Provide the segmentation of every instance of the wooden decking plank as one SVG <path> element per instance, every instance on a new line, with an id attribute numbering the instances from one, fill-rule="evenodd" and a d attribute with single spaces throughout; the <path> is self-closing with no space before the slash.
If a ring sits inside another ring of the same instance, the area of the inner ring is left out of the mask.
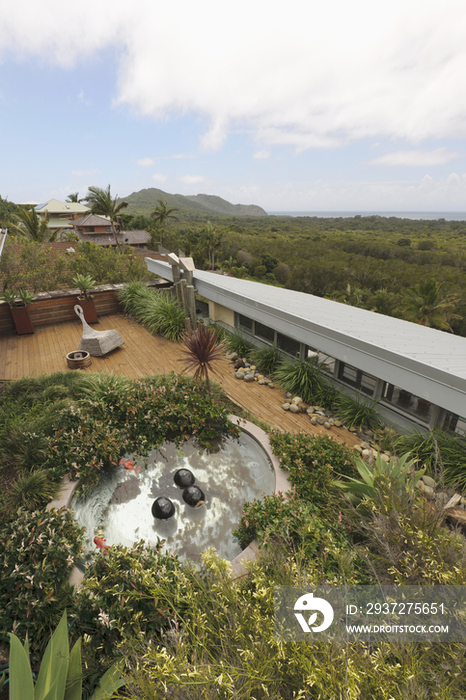
<path id="1" fill-rule="evenodd" d="M 97 330 L 117 329 L 125 343 L 106 357 L 93 357 L 91 366 L 84 371 L 90 372 L 113 373 L 134 378 L 172 372 L 183 373 L 182 346 L 150 333 L 132 319 L 121 314 L 102 317 Z M 66 354 L 78 348 L 82 332 L 81 324 L 75 320 L 53 325 L 38 327 L 34 336 L 19 336 L 12 334 L 0 336 L 0 380 L 14 380 L 24 376 L 36 376 L 44 372 L 50 373 L 67 369 Z M 346 430 L 334 427 L 330 430 L 311 424 L 307 415 L 284 412 L 281 407 L 285 397 L 278 388 L 273 389 L 253 383 L 245 383 L 235 378 L 232 364 L 223 358 L 218 364 L 218 372 L 211 374 L 212 379 L 222 385 L 227 395 L 233 402 L 276 428 L 290 432 L 302 431 L 314 435 L 327 434 L 352 446 L 359 440 Z"/>

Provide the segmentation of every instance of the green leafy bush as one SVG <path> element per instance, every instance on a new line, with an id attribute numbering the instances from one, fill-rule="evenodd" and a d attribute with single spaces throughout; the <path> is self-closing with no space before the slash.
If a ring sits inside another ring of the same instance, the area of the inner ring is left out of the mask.
<path id="1" fill-rule="evenodd" d="M 296 489 L 297 495 L 306 501 L 310 502 L 324 509 L 330 509 L 334 508 L 339 499 L 334 481 L 335 474 L 344 474 L 348 476 L 355 476 L 355 458 L 349 449 L 325 435 L 320 437 L 315 437 L 302 433 L 295 434 L 273 431 L 270 437 L 271 446 L 274 453 L 280 460 L 280 466 L 289 472 L 289 480 Z"/>
<path id="2" fill-rule="evenodd" d="M 76 405 L 72 404 L 61 412 L 57 421 L 54 434 L 50 439 L 50 456 L 43 466 L 49 469 L 57 480 L 69 471 L 73 479 L 82 479 L 81 493 L 86 493 L 97 484 L 102 469 L 115 467 L 124 452 L 137 452 L 144 455 L 148 449 L 161 445 L 165 440 L 182 441 L 191 436 L 196 437 L 201 444 L 206 444 L 221 432 L 237 435 L 239 430 L 228 418 L 228 409 L 217 404 L 212 396 L 193 389 L 194 380 L 188 377 L 174 376 L 150 378 L 127 383 L 103 381 L 95 398 L 82 399 Z"/>
<path id="3" fill-rule="evenodd" d="M 2 575 L 0 579 L 0 638 L 5 642 L 10 631 L 24 638 L 28 634 L 34 654 L 44 649 L 44 641 L 51 635 L 51 630 L 58 622 L 66 605 L 70 603 L 71 588 L 68 583 L 69 574 L 82 549 L 83 534 L 70 511 L 52 509 L 46 512 L 28 510 L 19 507 L 15 520 L 3 527 L 0 539 L 0 560 L 2 564 Z"/>
<path id="4" fill-rule="evenodd" d="M 173 605 L 176 600 L 179 614 L 187 609 L 182 601 L 183 591 L 191 567 L 181 563 L 175 555 L 162 553 L 162 541 L 155 547 L 146 547 L 141 540 L 130 549 L 119 545 L 96 554 L 94 560 L 87 568 L 82 586 L 75 594 L 74 608 L 75 626 L 77 632 L 86 635 L 84 647 L 87 658 L 94 656 L 112 656 L 122 641 L 134 639 L 150 641 L 160 639 L 161 631 L 168 626 L 175 613 Z M 172 589 L 169 602 L 163 592 L 167 587 Z"/>

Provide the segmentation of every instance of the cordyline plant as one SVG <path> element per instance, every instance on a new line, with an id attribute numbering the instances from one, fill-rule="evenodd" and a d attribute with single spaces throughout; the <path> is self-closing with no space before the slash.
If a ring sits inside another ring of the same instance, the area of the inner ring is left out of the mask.
<path id="1" fill-rule="evenodd" d="M 199 325 L 193 333 L 185 338 L 184 342 L 185 348 L 182 352 L 186 357 L 180 360 L 185 363 L 185 371 L 194 370 L 194 379 L 198 378 L 205 379 L 208 391 L 211 392 L 209 377 L 209 371 L 215 371 L 213 364 L 220 359 L 226 347 L 225 343 L 219 341 L 219 333 L 218 329 L 211 329 L 204 325 Z"/>

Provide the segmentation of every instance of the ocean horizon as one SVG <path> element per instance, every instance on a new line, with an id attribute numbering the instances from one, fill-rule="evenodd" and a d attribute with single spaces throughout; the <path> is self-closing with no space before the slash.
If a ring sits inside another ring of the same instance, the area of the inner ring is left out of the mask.
<path id="1" fill-rule="evenodd" d="M 387 218 L 396 217 L 394 218 L 417 220 L 436 220 L 443 219 L 447 221 L 466 221 L 466 212 L 425 212 L 407 211 L 403 212 L 363 211 L 355 210 L 357 211 L 271 211 L 266 213 L 272 216 L 308 217 L 327 218 L 353 218 L 357 216 L 365 217 L 376 216 Z"/>

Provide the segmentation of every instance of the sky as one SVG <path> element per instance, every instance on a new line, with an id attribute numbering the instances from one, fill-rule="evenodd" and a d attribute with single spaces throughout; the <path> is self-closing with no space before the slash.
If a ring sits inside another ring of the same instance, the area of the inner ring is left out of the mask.
<path id="1" fill-rule="evenodd" d="M 122 196 L 153 186 L 173 194 L 215 194 L 233 203 L 258 204 L 268 211 L 466 211 L 466 2 L 453 0 L 325 0 L 236 0 L 233 4 L 212 0 L 172 0 L 162 3 L 152 0 L 4 0 L 0 5 L 0 195 L 14 202 L 63 200 L 73 191 L 85 196 L 88 186 L 111 187 L 112 194 Z"/>

